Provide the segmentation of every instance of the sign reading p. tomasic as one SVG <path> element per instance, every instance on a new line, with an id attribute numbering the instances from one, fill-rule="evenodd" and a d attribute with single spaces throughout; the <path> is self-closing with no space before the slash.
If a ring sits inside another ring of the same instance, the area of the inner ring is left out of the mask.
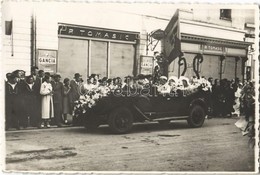
<path id="1" fill-rule="evenodd" d="M 139 33 L 135 32 L 122 31 L 118 30 L 107 29 L 99 28 L 84 26 L 79 26 L 68 24 L 59 24 L 58 33 L 60 36 L 73 37 L 93 38 L 107 40 L 123 41 L 130 42 L 136 42 L 139 36 Z"/>
<path id="2" fill-rule="evenodd" d="M 57 51 L 55 50 L 47 50 L 39 49 L 37 53 L 38 53 L 37 56 L 37 65 L 39 69 L 44 71 L 45 72 L 55 73 L 56 72 L 57 62 Z"/>

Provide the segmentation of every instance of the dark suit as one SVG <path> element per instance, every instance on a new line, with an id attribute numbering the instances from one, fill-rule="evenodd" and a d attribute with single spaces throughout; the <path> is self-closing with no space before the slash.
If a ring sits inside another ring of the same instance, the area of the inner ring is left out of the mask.
<path id="1" fill-rule="evenodd" d="M 22 125 L 24 125 L 26 124 L 22 122 L 23 114 L 23 110 L 24 106 L 23 103 L 24 101 L 22 100 L 21 93 L 20 83 L 17 83 L 14 89 L 12 87 L 9 83 L 6 82 L 5 85 L 5 105 L 6 123 L 6 129 L 10 128 L 11 127 L 19 128 L 21 124 Z"/>
<path id="2" fill-rule="evenodd" d="M 72 111 L 74 107 L 74 102 L 79 99 L 80 96 L 79 89 L 81 85 L 81 83 L 74 81 L 76 80 L 71 80 L 70 83 L 71 91 L 70 89 L 69 99 Z M 73 116 L 73 124 L 76 125 L 80 125 L 82 124 L 82 120 Z"/>
<path id="3" fill-rule="evenodd" d="M 40 125 L 41 121 L 41 103 L 42 97 L 40 93 L 41 84 L 43 83 L 43 78 L 41 78 L 37 76 L 35 77 L 34 78 L 34 90 L 36 95 L 37 105 L 38 105 L 37 110 L 39 110 L 35 113 L 37 114 L 36 118 L 38 121 L 38 125 Z"/>
<path id="4" fill-rule="evenodd" d="M 27 83 L 23 83 L 21 86 L 22 97 L 23 97 L 25 108 L 26 117 L 29 117 L 31 126 L 38 126 L 40 122 L 39 118 L 40 114 L 40 106 L 38 98 L 39 94 L 38 93 L 37 84 L 34 83 L 32 87 L 32 89 Z"/>
<path id="5" fill-rule="evenodd" d="M 64 89 L 63 84 L 61 82 L 57 82 L 53 81 L 51 82 L 53 89 L 53 95 L 54 111 L 54 117 L 55 121 L 58 126 L 61 125 L 62 117 L 62 104 L 63 100 L 62 100 Z"/>

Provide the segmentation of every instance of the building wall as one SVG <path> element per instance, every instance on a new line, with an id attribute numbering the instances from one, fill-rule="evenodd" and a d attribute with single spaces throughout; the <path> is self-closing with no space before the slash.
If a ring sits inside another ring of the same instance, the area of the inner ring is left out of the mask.
<path id="1" fill-rule="evenodd" d="M 12 30 L 13 35 L 5 35 L 5 27 L 3 27 L 3 31 L 2 36 L 3 40 L 3 46 L 4 68 L 4 72 L 11 72 L 17 69 L 25 70 L 27 75 L 30 74 L 31 54 L 31 16 L 32 4 L 28 3 L 24 3 L 22 6 L 20 3 L 13 3 L 3 3 L 2 10 L 3 14 L 2 19 L 2 26 L 5 26 L 5 20 L 6 21 L 13 21 L 13 25 Z"/>
<path id="2" fill-rule="evenodd" d="M 147 52 L 147 34 L 156 29 L 160 29 L 164 30 L 173 14 L 174 14 L 177 6 L 166 4 L 158 4 L 150 5 L 144 4 L 140 5 L 128 4 L 100 4 L 82 3 L 82 6 L 77 3 L 43 2 L 39 3 L 13 2 L 3 2 L 3 9 L 2 26 L 5 26 L 4 21 L 13 19 L 13 31 L 14 35 L 13 40 L 13 49 L 15 55 L 11 56 L 12 46 L 11 37 L 4 34 L 2 34 L 3 42 L 3 52 L 5 72 L 9 72 L 15 69 L 22 69 L 26 71 L 28 76 L 30 72 L 31 58 L 34 63 L 37 49 L 42 49 L 59 50 L 58 25 L 59 22 L 89 26 L 132 31 L 140 32 L 140 39 L 137 51 L 137 62 L 139 63 L 140 55 L 152 55 L 155 50 L 161 52 L 161 43 L 152 51 L 150 46 Z M 183 19 L 198 21 L 203 21 L 203 23 L 212 23 L 227 27 L 231 27 L 243 30 L 244 22 L 255 22 L 252 18 L 253 12 L 249 10 L 242 10 L 240 9 L 232 10 L 232 17 L 235 18 L 231 21 L 224 21 L 219 19 L 219 9 L 214 9 L 203 8 L 190 10 L 188 9 L 181 10 L 182 18 Z M 32 45 L 31 37 L 33 29 L 35 29 L 36 39 L 35 50 L 31 49 Z M 32 27 L 32 19 L 35 23 L 35 28 Z M 131 9 L 127 8 L 130 6 L 134 7 Z"/>
<path id="3" fill-rule="evenodd" d="M 180 15 L 182 19 L 186 19 L 211 24 L 216 24 L 220 26 L 222 26 L 234 28 L 244 30 L 246 21 L 248 23 L 254 23 L 254 17 L 253 19 L 254 14 L 254 10 L 250 9 L 232 9 L 231 16 L 232 20 L 231 21 L 220 19 L 220 9 L 222 8 L 211 8 L 213 9 L 205 8 L 196 8 L 192 9 L 181 9 L 180 11 Z M 227 9 L 229 9 L 225 7 L 221 7 Z"/>

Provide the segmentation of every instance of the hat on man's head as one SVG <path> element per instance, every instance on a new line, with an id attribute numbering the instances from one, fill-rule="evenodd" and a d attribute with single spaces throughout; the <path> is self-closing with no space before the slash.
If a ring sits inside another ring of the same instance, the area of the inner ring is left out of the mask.
<path id="1" fill-rule="evenodd" d="M 11 73 L 9 77 L 11 79 L 18 78 L 16 77 L 18 76 L 13 73 Z"/>
<path id="2" fill-rule="evenodd" d="M 165 76 L 161 76 L 160 79 L 163 79 L 167 81 L 167 77 Z"/>
<path id="3" fill-rule="evenodd" d="M 61 77 L 60 73 L 55 73 L 53 76 L 53 78 L 57 78 L 57 77 L 61 78 Z"/>
<path id="4" fill-rule="evenodd" d="M 74 76 L 74 78 L 79 78 L 83 76 L 78 73 L 75 73 Z"/>
<path id="5" fill-rule="evenodd" d="M 9 79 L 12 74 L 13 73 L 6 73 L 6 78 Z"/>

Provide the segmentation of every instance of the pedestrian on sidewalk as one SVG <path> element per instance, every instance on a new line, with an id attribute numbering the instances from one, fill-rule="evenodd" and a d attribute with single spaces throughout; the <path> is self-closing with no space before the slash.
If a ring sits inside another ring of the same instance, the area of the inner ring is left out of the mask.
<path id="1" fill-rule="evenodd" d="M 70 101 L 69 97 L 70 98 L 71 87 L 70 86 L 70 82 L 69 78 L 65 78 L 64 81 L 63 97 L 63 111 L 64 123 L 66 124 L 68 123 L 67 116 L 67 115 L 72 113 L 71 108 Z"/>
<path id="2" fill-rule="evenodd" d="M 51 77 L 47 75 L 46 75 L 44 79 L 44 81 L 41 86 L 40 93 L 42 96 L 41 115 L 42 119 L 41 128 L 45 126 L 48 128 L 50 127 L 49 121 L 50 123 L 51 118 L 54 118 L 53 98 L 53 91 L 51 83 Z"/>
<path id="3" fill-rule="evenodd" d="M 62 125 L 62 111 L 63 95 L 64 89 L 63 85 L 60 81 L 61 77 L 60 74 L 57 73 L 53 75 L 53 80 L 55 80 L 51 82 L 53 90 L 53 96 L 54 110 L 54 114 L 55 124 L 59 127 L 63 126 Z"/>
<path id="4" fill-rule="evenodd" d="M 36 107 L 35 110 L 35 115 L 33 123 L 30 123 L 34 126 L 35 125 L 39 128 L 40 128 L 41 122 L 41 107 L 42 95 L 40 93 L 41 84 L 43 83 L 43 78 L 44 78 L 41 72 L 41 78 L 40 75 L 40 71 L 38 71 L 38 67 L 37 66 L 33 66 L 32 68 L 31 66 L 31 76 L 33 77 L 34 83 L 34 89 L 36 97 L 36 101 L 34 105 Z"/>
<path id="5" fill-rule="evenodd" d="M 70 96 L 69 100 L 70 100 L 71 109 L 75 108 L 74 107 L 74 102 L 78 100 L 80 96 L 80 88 L 82 85 L 81 78 L 82 80 L 82 75 L 78 74 L 80 73 L 75 73 L 74 77 L 75 78 L 70 81 L 70 86 L 71 88 L 69 96 Z M 80 126 L 82 123 L 82 121 L 78 118 L 74 116 L 73 117 L 73 125 L 78 126 Z"/>
<path id="6" fill-rule="evenodd" d="M 21 91 L 20 86 L 17 81 L 17 77 L 16 75 L 12 73 L 8 73 L 7 76 L 6 74 L 7 80 L 5 84 L 5 106 L 6 124 L 6 130 L 7 130 L 12 127 L 14 127 L 18 130 L 20 129 L 21 121 L 21 117 L 20 117 L 22 106 L 23 106 L 21 98 Z"/>
<path id="7" fill-rule="evenodd" d="M 32 75 L 31 75 L 27 77 L 26 78 L 25 82 L 21 87 L 22 94 L 24 101 L 26 116 L 27 119 L 28 117 L 28 121 L 27 121 L 31 126 L 36 127 L 39 125 L 39 118 L 38 120 L 39 112 L 39 104 L 37 98 L 38 88 L 34 81 L 34 79 Z"/>

